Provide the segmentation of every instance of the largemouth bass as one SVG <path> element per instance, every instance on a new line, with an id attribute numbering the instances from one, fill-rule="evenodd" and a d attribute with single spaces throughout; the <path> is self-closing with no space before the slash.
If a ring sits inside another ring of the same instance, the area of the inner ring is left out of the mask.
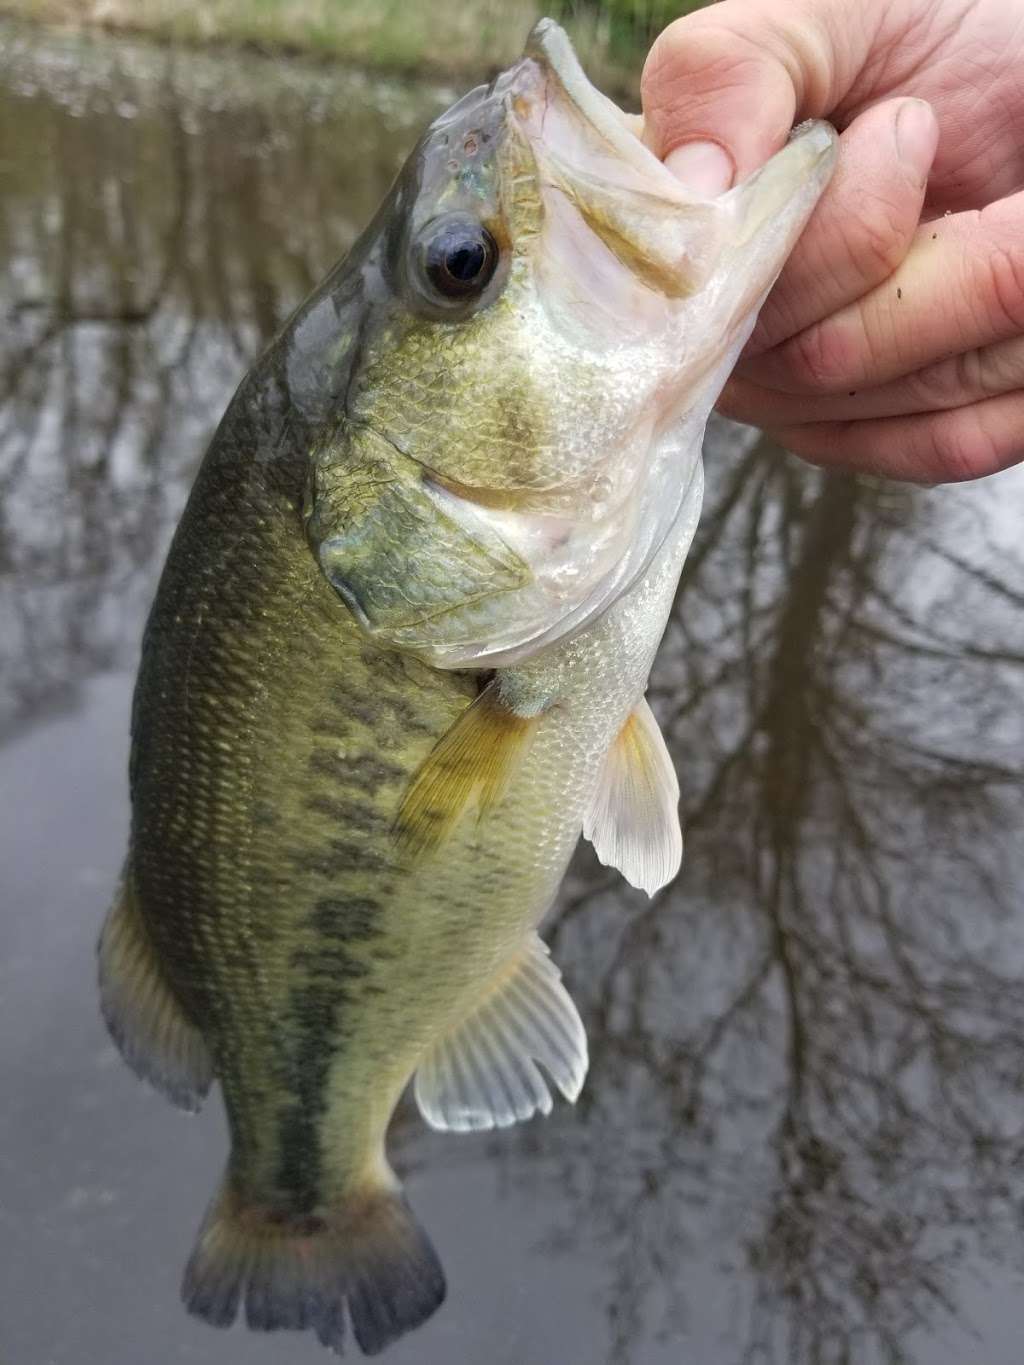
<path id="1" fill-rule="evenodd" d="M 217 1079 L 229 1118 L 231 1156 L 184 1275 L 186 1306 L 213 1325 L 230 1324 L 242 1303 L 250 1327 L 308 1329 L 340 1352 L 347 1320 L 368 1354 L 425 1320 L 444 1299 L 444 1274 L 387 1161 L 384 1137 L 407 1083 L 432 1127 L 459 1131 L 508 1125 L 578 1096 L 588 1064 L 584 1026 L 537 932 L 581 834 L 634 884 L 653 894 L 679 867 L 678 783 L 644 691 L 700 509 L 704 423 L 758 310 L 831 172 L 836 140 L 824 124 L 805 125 L 757 176 L 713 201 L 690 196 L 646 148 L 625 116 L 588 83 L 561 29 L 542 21 L 514 67 L 463 99 L 431 125 L 359 243 L 284 328 L 240 386 L 212 442 L 177 530 L 145 633 L 132 722 L 130 845 L 120 892 L 100 938 L 103 1015 L 128 1063 L 178 1105 L 193 1109 Z"/>

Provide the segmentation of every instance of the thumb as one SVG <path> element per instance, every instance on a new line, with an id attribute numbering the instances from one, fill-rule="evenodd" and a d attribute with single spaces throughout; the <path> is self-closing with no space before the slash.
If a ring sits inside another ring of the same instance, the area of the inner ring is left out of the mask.
<path id="1" fill-rule="evenodd" d="M 647 58 L 641 84 L 645 123 L 644 140 L 690 188 L 708 195 L 718 194 L 736 179 L 743 179 L 783 145 L 795 121 L 830 113 L 846 93 L 867 56 L 867 25 L 839 24 L 838 6 L 826 0 L 795 0 L 780 6 L 777 0 L 723 0 L 672 23 L 657 39 Z"/>

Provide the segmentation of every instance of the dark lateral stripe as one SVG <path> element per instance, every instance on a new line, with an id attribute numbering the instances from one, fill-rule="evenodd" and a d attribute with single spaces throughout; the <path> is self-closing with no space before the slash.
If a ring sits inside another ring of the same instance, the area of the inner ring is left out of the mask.
<path id="1" fill-rule="evenodd" d="M 292 849 L 288 856 L 293 866 L 302 873 L 328 878 L 334 878 L 347 872 L 389 872 L 393 865 L 381 852 L 360 842 L 339 838 L 330 840 L 325 847 Z"/>
<path id="2" fill-rule="evenodd" d="M 401 730 L 411 734 L 428 735 L 438 738 L 435 728 L 422 720 L 408 700 L 399 695 L 389 698 L 390 708 L 394 718 Z"/>
<path id="3" fill-rule="evenodd" d="M 367 941 L 376 936 L 376 920 L 381 908 L 380 900 L 369 897 L 334 898 L 326 897 L 317 901 L 310 917 L 310 925 L 324 938 L 342 938 L 347 941 Z"/>
<path id="4" fill-rule="evenodd" d="M 374 756 L 367 755 L 354 758 L 345 758 L 325 749 L 317 749 L 310 755 L 310 767 L 315 773 L 332 778 L 337 782 L 366 791 L 373 792 L 383 786 L 404 781 L 407 776 L 405 769 Z"/>
<path id="5" fill-rule="evenodd" d="M 371 808 L 365 800 L 349 800 L 319 794 L 308 797 L 305 803 L 306 809 L 329 816 L 341 828 L 355 829 L 363 833 L 386 835 L 389 828 L 389 822 L 387 818 Z"/>
<path id="6" fill-rule="evenodd" d="M 383 699 L 379 697 L 368 697 L 360 691 L 351 690 L 337 683 L 332 690 L 332 698 L 340 715 L 358 722 L 372 732 L 376 732 L 385 721 L 386 728 L 390 728 L 391 719 L 381 704 Z"/>
<path id="7" fill-rule="evenodd" d="M 286 1008 L 283 1032 L 288 1050 L 291 1090 L 277 1113 L 277 1184 L 289 1197 L 289 1206 L 296 1212 L 310 1212 L 319 1202 L 322 1168 L 319 1134 L 326 1109 L 326 1088 L 331 1066 L 346 1037 L 345 1008 L 353 1003 L 360 985 L 372 971 L 372 959 L 366 947 L 381 936 L 377 923 L 380 907 L 375 899 L 323 897 L 315 903 L 305 921 L 305 942 L 292 953 L 290 965 L 293 983 Z"/>

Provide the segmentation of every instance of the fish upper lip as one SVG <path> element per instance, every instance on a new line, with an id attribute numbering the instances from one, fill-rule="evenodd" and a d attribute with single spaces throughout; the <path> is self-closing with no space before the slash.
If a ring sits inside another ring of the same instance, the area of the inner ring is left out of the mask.
<path id="1" fill-rule="evenodd" d="M 652 189 L 671 201 L 690 203 L 681 184 L 655 155 L 628 126 L 620 109 L 597 88 L 586 74 L 565 31 L 552 19 L 539 20 L 528 37 L 523 60 L 535 62 L 544 80 L 545 113 L 550 101 L 551 81 L 556 83 L 562 98 L 582 120 L 620 157 L 645 176 L 652 179 Z"/>
<path id="2" fill-rule="evenodd" d="M 488 510 L 498 510 L 527 513 L 531 511 L 556 517 L 560 516 L 557 510 L 529 504 L 535 497 L 537 502 L 546 497 L 576 491 L 571 484 L 563 484 L 533 493 L 528 490 L 522 493 L 467 484 L 443 474 L 404 450 L 394 439 L 366 420 L 353 418 L 353 425 L 362 426 L 386 443 L 402 458 L 416 465 L 426 481 L 462 502 Z"/>
<path id="3" fill-rule="evenodd" d="M 542 490 L 519 492 L 466 484 L 440 473 L 428 465 L 420 464 L 426 480 L 459 500 L 484 509 L 528 513 L 557 517 L 561 515 L 556 509 L 544 505 L 544 500 L 561 493 L 571 494 L 575 491 L 571 485 L 565 484 Z"/>

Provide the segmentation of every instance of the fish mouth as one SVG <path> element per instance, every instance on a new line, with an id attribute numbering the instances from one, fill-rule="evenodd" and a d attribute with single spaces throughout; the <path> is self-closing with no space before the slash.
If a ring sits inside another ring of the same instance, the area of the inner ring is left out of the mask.
<path id="1" fill-rule="evenodd" d="M 617 499 L 609 498 L 604 490 L 612 482 L 599 470 L 590 481 L 569 481 L 540 488 L 504 488 L 464 483 L 421 462 L 422 477 L 425 483 L 462 502 L 482 510 L 548 519 L 559 524 L 579 521 L 581 505 L 591 509 L 591 521 L 599 512 L 609 516 L 627 494 L 620 492 Z"/>
<path id="2" fill-rule="evenodd" d="M 652 176 L 670 199 L 680 196 L 680 183 L 644 144 L 633 128 L 635 121 L 593 85 L 586 74 L 565 31 L 551 19 L 543 18 L 530 31 L 524 50 L 524 59 L 536 64 L 543 82 L 542 94 L 545 105 L 541 118 L 557 102 L 578 125 L 585 126 L 620 166 L 630 167 L 642 175 L 645 185 L 650 186 Z"/>
<path id="3" fill-rule="evenodd" d="M 510 118 L 520 136 L 529 144 L 538 170 L 541 196 L 560 195 L 635 279 L 669 300 L 682 300 L 704 289 L 716 273 L 733 267 L 742 253 L 741 272 L 748 277 L 750 298 L 768 288 L 806 216 L 806 204 L 815 202 L 831 173 L 836 157 L 836 134 L 826 123 L 808 121 L 792 131 L 788 144 L 745 181 L 715 197 L 704 197 L 687 188 L 641 140 L 635 121 L 590 83 L 563 29 L 546 18 L 531 30 L 511 93 Z M 751 258 L 748 245 L 763 242 L 764 248 Z"/>
<path id="4" fill-rule="evenodd" d="M 564 30 L 551 19 L 541 19 L 531 30 L 510 91 L 510 110 L 518 127 L 532 145 L 542 170 L 566 173 L 584 173 L 588 181 L 679 203 L 690 202 L 681 184 L 636 134 L 637 118 L 626 114 L 589 80 Z"/>
<path id="5" fill-rule="evenodd" d="M 543 114 L 556 103 L 603 143 L 608 154 L 613 155 L 621 173 L 627 167 L 640 175 L 647 191 L 667 200 L 690 206 L 701 197 L 685 187 L 641 139 L 642 119 L 625 113 L 590 82 L 564 30 L 551 19 L 543 18 L 532 29 L 525 44 L 523 64 L 534 63 L 542 78 Z M 785 150 L 788 154 L 794 143 L 800 143 L 800 157 L 785 156 L 787 171 L 812 178 L 822 165 L 835 158 L 835 136 L 832 129 L 819 121 L 809 120 L 794 129 Z M 735 189 L 714 198 L 726 201 L 736 193 Z M 771 158 L 759 175 L 777 158 Z"/>
<path id="6" fill-rule="evenodd" d="M 402 441 L 378 426 L 360 419 L 357 424 L 390 447 L 400 460 L 416 467 L 425 488 L 471 508 L 502 513 L 542 516 L 565 520 L 568 513 L 576 510 L 588 491 L 578 482 L 569 481 L 540 488 L 500 487 L 463 482 L 440 471 L 408 451 Z"/>

